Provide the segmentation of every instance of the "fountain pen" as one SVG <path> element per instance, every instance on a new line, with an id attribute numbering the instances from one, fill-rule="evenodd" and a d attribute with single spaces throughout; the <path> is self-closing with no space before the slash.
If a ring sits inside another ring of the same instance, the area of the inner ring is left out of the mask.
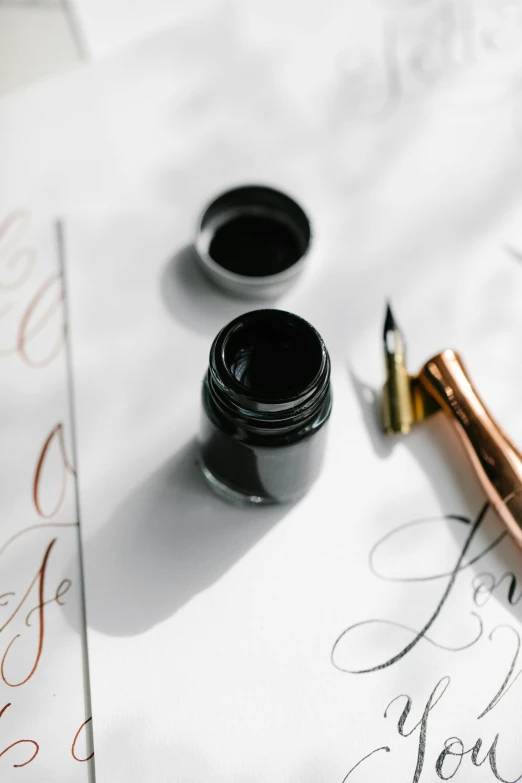
<path id="1" fill-rule="evenodd" d="M 388 434 L 399 433 L 406 435 L 413 426 L 440 411 L 449 418 L 462 443 L 489 501 L 518 545 L 522 548 L 522 455 L 496 422 L 479 396 L 458 354 L 449 348 L 429 359 L 415 377 L 407 373 L 405 339 L 388 304 L 383 333 L 386 376 L 382 398 L 384 431 Z"/>

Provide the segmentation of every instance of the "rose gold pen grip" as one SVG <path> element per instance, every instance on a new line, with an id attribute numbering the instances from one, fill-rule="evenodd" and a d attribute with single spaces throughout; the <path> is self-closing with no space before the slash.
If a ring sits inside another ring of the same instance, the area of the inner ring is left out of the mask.
<path id="1" fill-rule="evenodd" d="M 428 361 L 420 371 L 419 380 L 426 391 L 435 399 L 446 414 L 451 417 L 489 500 L 495 508 L 518 545 L 522 548 L 522 456 L 493 419 L 477 394 L 458 355 L 451 350 L 447 350 Z"/>

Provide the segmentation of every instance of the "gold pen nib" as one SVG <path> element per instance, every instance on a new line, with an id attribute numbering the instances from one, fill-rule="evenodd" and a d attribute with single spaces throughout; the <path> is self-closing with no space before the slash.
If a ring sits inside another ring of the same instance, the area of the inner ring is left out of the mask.
<path id="1" fill-rule="evenodd" d="M 403 337 L 394 317 L 389 304 L 387 305 L 383 336 L 386 376 L 386 380 L 383 391 L 383 420 L 384 428 L 387 433 L 399 433 L 408 434 L 415 420 L 410 378 L 407 371 L 405 345 Z"/>
<path id="2" fill-rule="evenodd" d="M 440 409 L 437 403 L 424 389 L 416 376 L 410 376 L 407 371 L 405 342 L 388 302 L 386 312 L 383 335 L 386 376 L 382 399 L 384 431 L 388 434 L 398 433 L 407 434 L 413 425 L 423 420 Z"/>

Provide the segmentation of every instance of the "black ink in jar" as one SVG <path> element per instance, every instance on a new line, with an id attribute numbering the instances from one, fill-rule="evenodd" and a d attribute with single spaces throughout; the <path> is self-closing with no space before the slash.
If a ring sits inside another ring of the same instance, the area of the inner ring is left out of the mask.
<path id="1" fill-rule="evenodd" d="M 250 503 L 293 502 L 305 493 L 319 474 L 324 452 L 328 418 L 331 412 L 330 361 L 324 342 L 316 330 L 302 318 L 284 311 L 265 309 L 247 313 L 235 319 L 221 330 L 212 344 L 208 371 L 203 384 L 203 410 L 200 438 L 200 457 L 203 473 L 214 490 L 229 500 Z"/>

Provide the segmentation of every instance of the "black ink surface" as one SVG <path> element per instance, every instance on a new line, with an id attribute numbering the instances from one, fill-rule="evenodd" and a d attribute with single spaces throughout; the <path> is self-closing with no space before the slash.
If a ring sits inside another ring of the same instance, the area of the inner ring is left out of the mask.
<path id="1" fill-rule="evenodd" d="M 278 400 L 288 399 L 297 394 L 311 384 L 320 370 L 322 359 L 322 346 L 317 339 L 315 331 L 307 326 L 303 328 L 297 320 L 295 324 L 287 320 L 267 318 L 261 323 L 247 321 L 241 329 L 234 330 L 226 344 L 225 353 L 225 361 L 234 377 L 253 397 Z"/>
<path id="2" fill-rule="evenodd" d="M 265 276 L 279 273 L 287 269 L 299 260 L 302 254 L 302 249 L 296 235 L 290 226 L 275 217 L 264 215 L 245 214 L 237 216 L 217 228 L 210 244 L 209 253 L 212 259 L 222 267 L 234 273 L 249 276 Z"/>

